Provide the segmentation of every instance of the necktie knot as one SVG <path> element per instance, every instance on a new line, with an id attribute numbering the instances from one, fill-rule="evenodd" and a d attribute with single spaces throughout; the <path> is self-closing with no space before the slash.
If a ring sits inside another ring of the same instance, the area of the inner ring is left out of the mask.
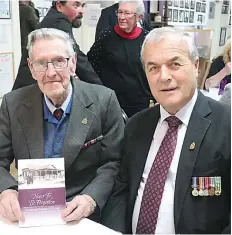
<path id="1" fill-rule="evenodd" d="M 56 109 L 53 114 L 56 119 L 60 121 L 62 117 L 64 111 L 60 108 L 58 109 Z"/>
<path id="2" fill-rule="evenodd" d="M 164 120 L 168 123 L 169 127 L 173 127 L 178 128 L 182 123 L 182 121 L 178 118 L 175 116 L 170 116 Z"/>

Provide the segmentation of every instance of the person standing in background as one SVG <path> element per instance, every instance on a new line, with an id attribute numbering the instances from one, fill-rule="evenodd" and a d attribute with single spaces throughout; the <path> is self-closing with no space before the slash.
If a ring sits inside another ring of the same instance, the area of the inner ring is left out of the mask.
<path id="1" fill-rule="evenodd" d="M 29 34 L 31 32 L 36 29 L 37 24 L 39 23 L 39 19 L 36 15 L 36 13 L 33 7 L 31 7 L 29 1 L 19 1 L 19 8 L 20 22 L 21 40 L 21 50 L 25 49 L 27 45 L 27 37 Z"/>
<path id="2" fill-rule="evenodd" d="M 74 42 L 73 48 L 77 54 L 76 67 L 76 71 L 74 70 L 72 76 L 76 72 L 76 74 L 83 81 L 94 84 L 103 85 L 100 79 L 94 71 L 91 65 L 88 60 L 87 56 L 81 51 L 79 46 L 76 42 L 72 30 L 74 28 L 79 28 L 82 23 L 84 1 L 82 0 L 77 1 L 69 0 L 66 1 L 53 1 L 52 6 L 42 21 L 38 24 L 37 28 L 53 28 L 64 31 L 64 32 L 68 33 L 71 38 Z M 28 67 L 27 61 L 28 55 L 28 51 L 25 49 L 22 53 L 21 61 L 16 79 L 12 91 L 22 87 L 37 83 L 32 77 L 32 76 Z"/>

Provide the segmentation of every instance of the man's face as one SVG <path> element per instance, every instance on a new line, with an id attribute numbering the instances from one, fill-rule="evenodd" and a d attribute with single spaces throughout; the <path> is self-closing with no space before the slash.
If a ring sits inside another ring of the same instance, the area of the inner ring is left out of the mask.
<path id="1" fill-rule="evenodd" d="M 72 24 L 72 25 L 74 28 L 78 28 L 80 27 L 82 23 L 83 13 L 83 9 L 84 5 L 83 0 L 76 1 L 72 0 L 68 0 L 65 4 L 66 5 L 63 5 L 59 3 L 57 3 L 58 9 L 69 19 Z"/>
<path id="2" fill-rule="evenodd" d="M 188 101 L 190 101 L 194 93 L 197 83 L 198 66 L 199 64 L 198 57 L 193 64 L 190 58 L 188 47 L 186 42 L 174 36 L 175 37 L 169 37 L 169 39 L 164 39 L 157 43 L 148 42 L 145 46 L 144 51 L 144 62 L 145 70 L 150 88 L 153 95 L 157 102 L 161 104 L 170 114 L 174 114 L 180 110 Z"/>
<path id="3" fill-rule="evenodd" d="M 67 93 L 70 80 L 71 71 L 75 71 L 76 67 L 76 55 L 71 56 L 73 57 L 68 56 L 66 43 L 62 40 L 58 38 L 44 40 L 46 39 L 37 40 L 33 46 L 32 51 L 32 58 L 28 59 L 28 64 L 33 77 L 38 83 L 40 89 L 46 96 L 52 100 L 58 99 L 66 93 Z M 39 71 L 44 65 L 48 65 L 47 69 L 42 69 L 46 71 Z M 46 64 L 46 62 L 53 62 L 53 64 L 51 63 Z M 54 65 L 57 67 L 55 69 Z"/>

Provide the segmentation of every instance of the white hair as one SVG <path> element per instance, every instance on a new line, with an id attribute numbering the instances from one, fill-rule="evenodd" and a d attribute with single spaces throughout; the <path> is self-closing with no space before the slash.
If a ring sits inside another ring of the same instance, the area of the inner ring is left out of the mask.
<path id="1" fill-rule="evenodd" d="M 122 0 L 120 1 L 119 2 L 119 6 L 123 4 L 129 3 L 134 4 L 135 4 L 136 8 L 136 13 L 139 15 L 144 15 L 145 11 L 145 9 L 144 2 L 141 0 Z"/>
<path id="2" fill-rule="evenodd" d="M 144 54 L 144 49 L 145 45 L 149 42 L 153 42 L 151 43 L 155 44 L 159 42 L 164 39 L 168 39 L 167 40 L 172 37 L 175 36 L 180 38 L 180 40 L 184 40 L 187 43 L 189 51 L 189 54 L 192 61 L 193 63 L 198 57 L 198 53 L 197 48 L 195 44 L 194 39 L 186 32 L 182 30 L 172 27 L 164 27 L 160 28 L 156 28 L 149 32 L 144 41 L 141 50 L 141 60 L 144 66 L 144 62 L 143 58 Z"/>
<path id="3" fill-rule="evenodd" d="M 68 34 L 63 31 L 57 29 L 51 28 L 43 28 L 32 31 L 28 36 L 28 40 L 27 47 L 29 55 L 29 58 L 32 58 L 32 48 L 34 44 L 37 40 L 46 39 L 50 40 L 56 38 L 58 38 L 62 40 L 66 43 L 68 56 L 73 56 L 74 54 L 73 44 L 73 40 L 70 38 Z"/>

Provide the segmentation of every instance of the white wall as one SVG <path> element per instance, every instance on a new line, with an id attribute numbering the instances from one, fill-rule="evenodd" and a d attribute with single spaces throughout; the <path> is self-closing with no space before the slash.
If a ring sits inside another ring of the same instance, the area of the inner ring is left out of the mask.
<path id="1" fill-rule="evenodd" d="M 19 1 L 15 0 L 14 1 L 10 1 L 11 7 L 11 18 L 9 19 L 0 19 L 0 38 L 4 38 L 7 40 L 3 40 L 6 42 L 0 44 L 0 53 L 9 53 L 7 52 L 13 53 L 13 60 L 14 68 L 13 66 L 14 79 L 17 74 L 18 68 L 20 62 L 21 56 L 21 40 L 20 35 L 19 14 L 19 9 L 18 2 Z M 1 99 L 0 102 L 1 104 Z"/>

